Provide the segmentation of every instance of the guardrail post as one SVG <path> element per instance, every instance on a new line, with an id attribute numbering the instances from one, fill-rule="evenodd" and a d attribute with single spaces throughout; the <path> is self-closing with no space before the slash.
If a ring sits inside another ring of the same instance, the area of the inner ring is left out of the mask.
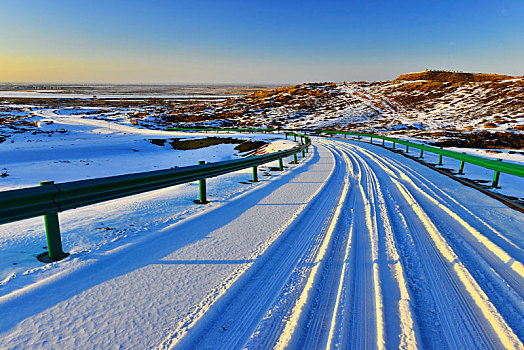
<path id="1" fill-rule="evenodd" d="M 408 153 L 409 153 L 409 147 L 410 146 L 406 145 L 405 152 Z"/>
<path id="2" fill-rule="evenodd" d="M 297 153 L 293 154 L 294 159 L 294 163 L 297 164 L 298 164 L 297 154 L 295 154 Z"/>
<path id="3" fill-rule="evenodd" d="M 206 179 L 204 178 L 199 180 L 199 204 L 204 204 L 208 203 L 207 199 L 206 186 Z M 205 161 L 199 161 L 198 164 L 201 165 L 205 164 Z"/>
<path id="4" fill-rule="evenodd" d="M 385 141 L 386 140 L 382 139 L 382 146 L 385 146 Z"/>
<path id="5" fill-rule="evenodd" d="M 305 150 L 306 153 L 308 153 L 308 147 L 306 147 Z"/>
<path id="6" fill-rule="evenodd" d="M 296 134 L 293 134 L 294 138 L 295 143 L 297 141 Z"/>
<path id="7" fill-rule="evenodd" d="M 284 170 L 283 163 L 283 161 L 281 157 L 279 160 L 279 170 L 282 171 Z"/>
<path id="8" fill-rule="evenodd" d="M 252 182 L 259 182 L 258 179 L 258 168 L 257 166 L 253 166 L 252 171 L 253 171 L 253 175 Z"/>
<path id="9" fill-rule="evenodd" d="M 423 149 L 421 149 L 420 152 L 419 158 L 423 158 Z"/>
<path id="10" fill-rule="evenodd" d="M 61 260 L 68 255 L 63 252 L 62 247 L 61 238 L 59 224 L 58 213 L 57 212 L 44 215 L 44 221 L 45 225 L 46 235 L 48 250 L 48 255 L 51 261 Z M 42 181 L 38 184 L 41 186 L 53 185 L 55 181 Z"/>
<path id="11" fill-rule="evenodd" d="M 497 188 L 498 186 L 499 179 L 500 175 L 500 172 L 495 170 L 492 182 L 492 188 Z M 497 159 L 497 161 L 502 161 L 502 159 Z"/>
<path id="12" fill-rule="evenodd" d="M 370 137 L 370 143 L 373 143 L 373 137 Z"/>
<path id="13" fill-rule="evenodd" d="M 286 131 L 285 136 L 286 141 L 288 138 L 288 134 Z"/>
<path id="14" fill-rule="evenodd" d="M 443 165 L 443 158 L 442 154 L 439 154 L 439 160 L 438 165 Z M 442 147 L 439 148 L 442 149 Z"/>
<path id="15" fill-rule="evenodd" d="M 464 161 L 460 161 L 459 169 L 458 174 L 464 175 L 462 174 L 464 174 L 463 169 L 464 171 L 464 166 L 465 162 Z"/>
<path id="16" fill-rule="evenodd" d="M 302 158 L 305 158 L 305 151 L 303 148 L 302 153 Z"/>
<path id="17" fill-rule="evenodd" d="M 357 139 L 360 140 L 361 138 L 360 134 L 359 136 L 358 134 Z"/>
<path id="18" fill-rule="evenodd" d="M 392 148 L 394 149 L 396 144 L 394 141 L 392 144 Z"/>

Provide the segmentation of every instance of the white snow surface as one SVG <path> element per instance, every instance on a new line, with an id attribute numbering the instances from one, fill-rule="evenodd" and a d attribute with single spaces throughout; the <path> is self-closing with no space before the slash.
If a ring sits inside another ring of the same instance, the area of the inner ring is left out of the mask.
<path id="1" fill-rule="evenodd" d="M 0 348 L 201 348 L 226 349 L 251 348 L 427 348 L 450 349 L 477 348 L 523 348 L 524 334 L 524 215 L 481 193 L 390 150 L 364 142 L 316 138 L 308 156 L 282 173 L 268 171 L 261 184 L 236 186 L 236 195 L 225 197 L 219 194 L 232 189 L 231 182 L 247 181 L 248 172 L 218 178 L 209 182 L 212 204 L 183 211 L 196 196 L 197 185 L 180 186 L 61 213 L 65 248 L 73 254 L 64 260 L 10 276 L 0 288 Z M 119 229 L 124 238 L 97 247 L 88 241 L 80 243 L 67 240 L 76 230 L 108 233 Z M 32 229 L 43 237 L 40 219 L 0 226 L 0 237 L 16 237 L 18 231 Z M 121 129 L 116 134 L 130 139 L 144 135 Z M 23 231 L 17 239 L 30 241 L 30 231 Z M 2 252 L 11 246 L 14 241 L 3 241 Z M 90 124 L 90 128 L 106 130 L 102 125 Z M 63 117 L 71 123 L 81 117 Z M 45 114 L 59 123 L 61 117 Z M 132 166 L 124 164 L 124 173 Z"/>
<path id="2" fill-rule="evenodd" d="M 79 113 L 69 115 L 52 110 L 37 112 L 42 117 L 38 122 L 43 133 L 21 133 L 12 135 L 13 143 L 7 142 L 0 144 L 1 167 L 10 175 L 0 179 L 0 191 L 36 186 L 42 180 L 52 180 L 57 183 L 85 179 L 172 168 L 176 166 L 196 165 L 200 160 L 212 162 L 242 157 L 234 148 L 237 144 L 226 144 L 185 151 L 173 150 L 169 144 L 162 146 L 152 144 L 149 139 L 190 139 L 211 136 L 224 136 L 248 140 L 265 140 L 272 150 L 286 149 L 297 144 L 290 140 L 282 140 L 283 135 L 248 135 L 231 134 L 223 135 L 178 133 L 144 129 L 111 121 L 91 119 L 80 113 L 83 109 L 79 109 Z M 198 183 L 192 183 L 173 187 L 71 211 L 60 213 L 62 240 L 72 258 L 83 257 L 93 251 L 110 249 L 148 233 L 159 225 L 171 224 L 209 207 L 213 207 L 257 185 L 247 182 L 251 177 L 251 170 L 248 169 L 208 180 L 208 193 L 213 202 L 210 206 L 195 206 L 192 201 L 198 198 Z M 25 283 L 24 278 L 36 279 L 41 270 L 50 269 L 49 265 L 43 266 L 35 257 L 47 249 L 42 217 L 0 226 L 0 245 L 2 252 L 0 263 L 0 295 L 3 295 Z M 269 177 L 262 174 L 277 174 L 267 172 L 268 167 L 261 167 L 260 179 L 264 184 Z"/>
<path id="3" fill-rule="evenodd" d="M 55 92 L 52 90 L 37 90 L 35 91 L 0 91 L 0 98 L 30 98 L 53 99 L 92 99 L 95 95 L 97 99 L 145 99 L 149 98 L 170 99 L 223 99 L 237 96 L 235 95 L 205 95 L 195 94 L 191 95 L 173 94 L 119 94 L 115 93 L 109 94 L 99 94 L 65 93 Z"/>

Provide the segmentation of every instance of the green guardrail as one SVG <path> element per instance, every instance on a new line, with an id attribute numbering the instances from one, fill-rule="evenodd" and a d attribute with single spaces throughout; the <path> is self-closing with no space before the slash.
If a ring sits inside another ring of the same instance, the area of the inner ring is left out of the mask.
<path id="1" fill-rule="evenodd" d="M 270 132 L 281 133 L 285 133 L 285 139 L 287 140 L 289 136 L 293 136 L 296 143 L 298 137 L 300 137 L 302 143 L 305 136 L 306 135 L 296 134 L 295 131 L 307 132 L 307 130 L 297 129 L 289 129 L 267 128 L 244 128 L 246 129 L 238 128 L 174 128 L 170 127 L 166 129 L 169 131 L 182 131 L 193 132 L 197 131 L 202 132 L 225 132 L 254 133 L 261 132 L 266 133 Z"/>
<path id="2" fill-rule="evenodd" d="M 501 159 L 494 160 L 444 149 L 427 145 L 419 144 L 390 137 L 372 134 L 359 133 L 342 131 L 326 130 L 312 130 L 309 132 L 322 133 L 349 136 L 347 135 L 356 136 L 359 141 L 362 137 L 369 137 L 372 144 L 374 138 L 382 140 L 382 145 L 384 145 L 384 141 L 388 141 L 392 143 L 392 148 L 395 148 L 396 144 L 405 145 L 405 151 L 409 152 L 409 147 L 420 150 L 419 158 L 423 158 L 423 151 L 431 152 L 439 155 L 439 161 L 438 165 L 443 165 L 443 156 L 455 159 L 460 161 L 458 172 L 460 174 L 464 174 L 464 167 L 465 163 L 468 163 L 476 165 L 489 169 L 494 170 L 494 174 L 492 182 L 492 187 L 497 189 L 500 176 L 500 173 L 505 173 L 521 177 L 524 177 L 524 166 L 519 164 L 511 163 L 503 163 Z"/>
<path id="3" fill-rule="evenodd" d="M 294 156 L 294 162 L 298 163 L 297 154 L 301 152 L 303 158 L 311 144 L 309 137 L 295 134 L 295 139 L 298 135 L 301 140 L 300 145 L 284 150 L 264 155 L 254 156 L 242 159 L 209 163 L 202 161 L 198 165 L 100 178 L 60 183 L 49 181 L 40 181 L 40 186 L 0 192 L 0 224 L 8 223 L 39 216 L 44 216 L 44 220 L 48 247 L 48 254 L 38 256 L 41 261 L 57 261 L 68 255 L 63 252 L 61 240 L 58 216 L 59 212 L 145 192 L 199 180 L 199 199 L 197 203 L 203 204 L 208 203 L 206 192 L 206 179 L 252 167 L 253 171 L 252 182 L 258 182 L 258 166 L 274 161 L 279 160 L 279 170 L 283 171 L 283 158 Z"/>
<path id="4" fill-rule="evenodd" d="M 357 136 L 358 140 L 364 137 L 369 137 L 372 143 L 374 138 L 382 140 L 383 147 L 385 141 L 391 142 L 394 149 L 396 144 L 405 145 L 405 151 L 408 152 L 410 147 L 420 150 L 419 158 L 423 158 L 424 151 L 431 152 L 439 155 L 439 160 L 438 165 L 443 165 L 443 157 L 447 157 L 456 159 L 460 161 L 458 172 L 460 174 L 464 174 L 465 163 L 474 164 L 494 171 L 491 187 L 498 188 L 500 173 L 505 173 L 521 177 L 524 177 L 524 166 L 512 163 L 503 163 L 501 159 L 494 160 L 444 149 L 397 139 L 390 137 L 380 135 L 334 130 L 312 129 L 294 129 L 272 128 L 245 129 L 233 128 L 202 128 L 198 129 L 178 128 L 168 128 L 168 130 L 179 131 L 203 131 L 218 132 L 222 131 L 243 132 L 282 132 L 286 134 L 286 140 L 288 135 L 295 135 L 295 141 L 297 141 L 295 131 L 306 133 L 320 133 L 349 136 Z"/>
<path id="5" fill-rule="evenodd" d="M 295 129 L 273 128 L 244 129 L 236 128 L 202 128 L 198 129 L 180 128 L 168 128 L 168 130 L 179 131 L 203 131 L 218 132 L 222 131 L 243 132 L 277 132 L 286 133 L 286 140 L 288 135 L 295 135 L 296 142 L 296 136 L 295 132 L 342 135 L 347 136 L 357 136 L 358 140 L 364 137 L 369 137 L 371 142 L 375 139 L 381 139 L 383 146 L 385 141 L 391 142 L 394 149 L 397 144 L 404 145 L 407 153 L 410 147 L 420 150 L 419 158 L 422 158 L 424 151 L 431 152 L 439 155 L 439 160 L 438 165 L 443 165 L 443 157 L 447 157 L 456 159 L 460 161 L 458 173 L 463 175 L 464 171 L 465 163 L 477 165 L 494 171 L 492 183 L 492 188 L 497 188 L 500 177 L 500 173 L 505 173 L 521 177 L 524 177 L 524 166 L 513 163 L 503 163 L 501 159 L 494 160 L 444 149 L 397 139 L 390 137 L 380 135 L 334 130 L 312 129 Z"/>

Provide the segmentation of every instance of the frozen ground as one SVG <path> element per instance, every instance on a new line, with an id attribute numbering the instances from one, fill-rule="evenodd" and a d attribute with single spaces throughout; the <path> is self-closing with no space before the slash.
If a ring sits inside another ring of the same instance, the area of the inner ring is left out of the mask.
<path id="1" fill-rule="evenodd" d="M 142 129 L 127 123 L 116 117 L 116 121 L 95 119 L 91 116 L 82 114 L 87 109 L 57 111 L 53 110 L 38 112 L 39 133 L 18 133 L 11 135 L 8 142 L 0 144 L 1 167 L 8 176 L 0 178 L 0 191 L 26 187 L 37 186 L 39 181 L 50 180 L 61 182 L 170 168 L 197 164 L 201 160 L 213 162 L 241 157 L 242 153 L 235 150 L 236 144 L 226 144 L 185 151 L 174 150 L 167 142 L 164 146 L 151 143 L 150 139 L 193 139 L 212 136 L 212 134 L 189 134 Z M 113 248 L 148 233 L 160 225 L 176 222 L 206 208 L 191 203 L 198 195 L 198 183 L 191 183 L 89 207 L 60 214 L 63 242 L 72 259 L 83 258 L 90 252 Z M 3 295 L 20 284 L 19 280 L 25 278 L 37 278 L 39 271 L 49 269 L 34 258 L 47 249 L 42 217 L 19 222 L 0 226 L 0 247 L 2 251 L 0 262 L 0 295 Z M 257 185 L 250 183 L 251 169 L 208 180 L 209 195 L 213 202 L 209 207 L 214 207 Z M 270 143 L 267 148 L 271 150 L 285 149 L 296 144 L 291 141 L 284 141 L 282 135 L 249 135 L 229 134 L 224 136 L 245 140 L 264 140 Z M 268 171 L 271 163 L 266 167 L 260 167 L 260 177 L 263 184 L 277 173 Z"/>
<path id="2" fill-rule="evenodd" d="M 72 257 L 21 278 L 0 297 L 0 335 L 0 347 L 39 348 L 113 347 L 134 348 L 384 348 L 522 348 L 524 337 L 524 239 L 522 235 L 524 215 L 398 154 L 374 145 L 353 141 L 314 139 L 315 146 L 305 162 L 241 195 L 180 221 L 158 224 L 149 233 L 122 245 Z M 158 210 L 156 205 L 143 211 Z M 77 215 L 88 216 L 79 209 Z"/>
<path id="3" fill-rule="evenodd" d="M 25 98 L 48 99 L 91 99 L 95 97 L 98 99 L 146 99 L 150 98 L 167 99 L 197 99 L 201 100 L 208 99 L 224 99 L 235 95 L 205 95 L 167 94 L 149 94 L 145 93 L 137 94 L 119 94 L 115 93 L 107 94 L 99 94 L 95 93 L 91 94 L 74 93 L 74 94 L 61 92 L 45 91 L 39 90 L 41 91 L 0 91 L 0 98 Z"/>
<path id="4" fill-rule="evenodd" d="M 191 204 L 197 195 L 197 184 L 189 184 L 61 213 L 65 249 L 73 254 L 57 263 L 40 266 L 34 257 L 43 250 L 44 238 L 41 218 L 1 226 L 3 280 L 0 289 L 0 348 L 209 348 L 226 349 L 249 348 L 424 348 L 447 349 L 484 348 L 523 348 L 524 334 L 524 215 L 484 195 L 395 152 L 365 142 L 316 138 L 307 158 L 280 173 L 264 169 L 260 184 L 249 184 L 249 170 L 210 180 L 211 205 L 201 206 Z M 1 149 L 24 145 L 11 153 L 7 188 L 23 187 L 54 176 L 59 182 L 82 176 L 99 176 L 151 169 L 152 164 L 170 166 L 195 163 L 203 157 L 230 158 L 233 145 L 220 145 L 213 154 L 208 147 L 171 163 L 177 151 L 152 144 L 145 139 L 165 137 L 165 132 L 140 130 L 132 125 L 80 116 L 61 115 L 48 111 L 39 114 L 54 124 L 41 123 L 43 128 L 63 126 L 65 133 L 16 135 L 13 143 L 4 143 Z M 68 159 L 71 172 L 53 170 L 56 160 Z M 67 144 L 78 155 L 67 158 L 62 150 Z M 86 159 L 95 150 L 104 157 Z M 42 159 L 35 155 L 37 149 L 46 150 Z M 29 172 L 36 167 L 43 169 L 37 175 Z M 271 147 L 288 147 L 292 144 L 275 144 Z"/>

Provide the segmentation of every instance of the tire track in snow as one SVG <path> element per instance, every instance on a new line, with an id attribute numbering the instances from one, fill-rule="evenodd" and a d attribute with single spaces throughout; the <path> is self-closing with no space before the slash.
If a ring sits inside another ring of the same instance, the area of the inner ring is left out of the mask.
<path id="1" fill-rule="evenodd" d="M 480 218 L 476 216 L 464 206 L 459 203 L 448 194 L 447 194 L 431 183 L 428 179 L 416 174 L 404 165 L 394 161 L 388 164 L 384 163 L 367 151 L 364 151 L 384 170 L 400 180 L 404 180 L 418 192 L 461 225 L 475 238 L 475 241 L 483 245 L 487 251 L 491 252 L 505 267 L 509 265 L 512 270 L 522 279 L 524 278 L 524 265 L 519 261 L 514 259 L 505 251 L 482 234 L 455 211 L 450 208 L 451 205 L 446 203 L 445 197 L 462 210 L 470 215 L 484 225 L 491 231 L 521 253 L 524 253 L 524 251 Z M 387 170 L 395 169 L 398 175 Z M 417 185 L 414 181 L 418 181 L 422 186 Z M 421 186 L 425 187 L 427 191 L 421 188 Z M 432 185 L 432 189 L 427 185 Z"/>
<path id="2" fill-rule="evenodd" d="M 293 318 L 294 331 L 281 344 L 293 348 L 380 348 L 386 345 L 386 331 L 390 328 L 391 338 L 387 346 L 406 348 L 416 348 L 416 343 L 407 287 L 401 266 L 398 261 L 389 268 L 379 265 L 394 256 L 395 248 L 390 239 L 386 244 L 380 244 L 378 225 L 379 218 L 388 215 L 381 211 L 385 209 L 378 185 L 369 169 L 351 161 L 343 151 L 340 155 L 355 175 L 350 178 L 350 190 L 343 206 L 346 215 L 351 212 L 349 223 L 345 223 L 335 231 L 329 254 L 324 256 L 320 270 L 323 274 L 310 284 L 312 287 L 302 292 L 303 300 L 310 299 L 300 303 L 300 313 L 291 313 L 288 318 Z M 388 276 L 388 289 L 394 288 L 398 289 L 398 298 L 387 301 L 394 306 L 386 309 L 391 311 L 386 328 L 382 291 L 383 276 Z M 366 214 L 363 219 L 360 214 L 354 215 L 351 207 L 358 208 L 367 207 Z M 391 235 L 391 228 L 385 225 L 379 232 L 387 231 L 386 235 Z M 377 189 L 369 196 L 364 192 L 373 188 Z M 342 254 L 344 257 L 343 264 L 337 263 Z"/>
<path id="3" fill-rule="evenodd" d="M 426 211 L 434 223 L 438 225 L 438 229 L 446 234 L 446 239 L 450 246 L 461 259 L 461 261 L 498 311 L 521 340 L 524 335 L 524 330 L 520 325 L 524 324 L 524 306 L 523 301 L 524 289 L 523 285 L 524 281 L 520 273 L 522 264 L 492 242 L 485 236 L 459 215 L 457 211 L 451 211 L 453 207 L 480 224 L 499 237 L 504 237 L 483 220 L 475 215 L 456 200 L 440 189 L 429 180 L 411 170 L 408 166 L 393 160 L 386 163 L 382 161 L 370 152 L 360 148 L 361 152 L 366 154 L 385 171 L 392 177 L 402 182 L 407 186 L 414 189 L 411 193 Z M 522 250 L 509 241 L 513 254 L 517 255 Z M 447 216 L 452 219 L 452 223 L 444 218 Z"/>
<path id="4" fill-rule="evenodd" d="M 407 286 L 405 274 L 399 260 L 399 255 L 395 243 L 393 235 L 393 231 L 390 223 L 391 219 L 387 211 L 386 203 L 380 183 L 377 177 L 370 166 L 357 154 L 346 149 L 355 159 L 359 160 L 366 173 L 369 180 L 368 191 L 371 195 L 370 198 L 373 204 L 376 220 L 376 233 L 375 238 L 381 247 L 381 254 L 386 256 L 382 260 L 384 270 L 381 274 L 381 281 L 388 290 L 388 295 L 392 292 L 391 287 L 398 288 L 398 295 L 395 295 L 394 302 L 397 306 L 398 320 L 400 331 L 397 333 L 399 337 L 399 342 L 398 347 L 404 349 L 413 349 L 417 347 L 417 342 L 415 334 L 410 298 Z M 397 327 L 391 327 L 393 317 L 390 316 L 387 326 L 395 331 Z M 393 339 L 388 339 L 388 345 L 393 344 Z M 384 267 L 389 265 L 390 269 L 389 274 Z M 379 249 L 377 246 L 377 254 L 376 259 L 378 260 Z M 384 283 L 390 278 L 391 283 Z M 384 237 L 378 236 L 379 231 Z M 363 188 L 361 186 L 361 190 L 364 196 Z"/>
<path id="5" fill-rule="evenodd" d="M 425 343 L 426 346 L 434 342 L 440 345 L 435 348 L 450 347 L 464 348 L 469 342 L 462 340 L 461 333 L 454 328 L 460 328 L 458 323 L 453 327 L 452 325 L 455 319 L 462 321 L 456 312 L 450 312 L 452 303 L 449 303 L 448 290 L 456 289 L 451 276 L 445 267 L 438 264 L 441 258 L 436 249 L 424 239 L 426 234 L 426 227 L 421 225 L 417 215 L 411 211 L 412 205 L 404 206 L 402 212 L 398 212 L 400 218 L 404 225 L 396 225 L 399 230 L 396 235 L 404 235 L 409 232 L 415 244 L 419 258 L 415 263 L 422 265 L 423 270 L 418 270 L 414 275 L 419 278 L 428 278 L 429 282 L 425 288 L 431 290 L 430 294 L 426 293 L 420 298 L 425 299 L 430 298 L 434 300 L 433 307 L 436 307 L 436 311 L 431 307 L 425 307 L 425 314 L 419 314 L 419 318 L 425 326 L 432 317 L 427 316 L 428 311 L 437 313 L 439 317 L 433 320 L 435 326 L 441 326 L 443 332 L 440 337 L 452 344 L 444 345 L 445 344 L 435 342 L 436 337 Z M 471 329 L 475 323 L 476 317 L 474 316 L 467 319 L 468 325 L 462 327 L 462 329 Z M 436 287 L 441 280 L 444 287 L 440 288 Z M 408 256 L 414 256 L 415 252 L 409 251 Z M 403 200 L 403 196 L 397 196 L 394 200 L 398 201 L 399 197 Z M 391 181 L 386 178 L 388 186 L 391 186 Z M 423 330 L 427 334 L 428 330 L 427 328 Z M 418 310 L 418 304 L 414 308 Z M 361 162 L 366 162 L 362 158 Z M 448 305 L 448 309 L 444 308 Z"/>
<path id="6" fill-rule="evenodd" d="M 508 263 L 504 248 L 494 243 L 477 229 L 478 225 L 491 226 L 415 170 L 391 157 L 379 157 L 374 152 L 351 143 L 337 141 L 317 140 L 334 154 L 337 169 L 323 189 L 281 237 L 273 243 L 259 263 L 253 265 L 193 328 L 188 336 L 175 345 L 181 348 L 362 348 L 467 348 L 472 346 L 491 348 L 522 348 L 521 341 L 491 299 L 484 291 L 486 287 L 471 271 L 471 262 L 477 262 L 490 281 L 504 281 L 508 272 L 499 276 L 490 266 L 496 262 Z M 475 239 L 460 249 L 450 237 L 441 233 L 442 225 L 453 225 L 470 233 Z M 495 291 L 512 299 L 513 304 L 523 299 L 517 294 L 496 284 Z M 519 278 L 519 260 L 511 261 L 510 275 Z M 513 245 L 513 254 L 521 249 L 508 240 L 506 247 Z"/>
<path id="7" fill-rule="evenodd" d="M 337 197 L 340 190 L 336 185 L 343 173 L 340 167 L 334 167 L 328 181 L 323 184 L 308 201 L 310 205 L 304 206 L 299 215 L 295 215 L 293 222 L 288 223 L 288 227 L 257 262 L 236 281 L 189 330 L 188 334 L 177 332 L 175 336 L 165 340 L 160 348 L 203 348 L 207 347 L 227 349 L 240 348 L 249 339 L 255 327 L 263 316 L 266 309 L 273 301 L 294 268 L 301 263 L 308 262 L 308 257 L 314 257 L 322 244 L 325 233 L 325 222 L 317 220 L 318 216 L 329 218 L 333 215 L 333 197 Z M 305 271 L 299 267 L 300 274 Z"/>
<path id="8" fill-rule="evenodd" d="M 316 256 L 313 268 L 302 291 L 276 344 L 274 349 L 283 349 L 290 346 L 303 348 L 307 347 L 316 348 L 320 339 L 321 329 L 321 324 L 327 311 L 329 299 L 327 298 L 316 299 L 317 303 L 311 303 L 312 295 L 318 287 L 320 277 L 332 277 L 327 279 L 327 285 L 333 285 L 328 282 L 334 281 L 335 276 L 326 273 L 326 270 L 336 272 L 339 266 L 336 266 L 336 258 L 333 265 L 332 257 L 341 251 L 338 249 L 330 250 L 330 247 L 337 246 L 334 241 L 338 238 L 343 243 L 345 237 L 339 237 L 346 231 L 342 230 L 336 231 L 338 222 L 341 216 L 343 205 L 348 195 L 349 189 L 348 177 L 344 173 L 343 188 L 337 203 L 335 212 L 333 216 L 330 220 L 328 231 Z M 307 318 L 308 323 L 307 327 L 308 331 L 305 338 L 295 333 L 304 329 L 304 327 L 298 327 L 306 316 L 307 309 L 317 317 Z M 297 344 L 298 339 L 302 341 L 302 344 Z M 344 158 L 346 164 L 348 164 L 347 157 Z"/>
<path id="9" fill-rule="evenodd" d="M 433 222 L 415 199 L 407 187 L 399 182 L 408 179 L 410 185 L 423 194 L 433 200 L 433 204 L 442 208 L 442 204 L 426 193 L 402 172 L 398 169 L 403 176 L 397 176 L 391 170 L 392 165 L 388 158 L 387 164 L 371 154 L 372 152 L 363 150 L 361 147 L 355 147 L 361 152 L 366 154 L 377 164 L 388 173 L 401 195 L 409 204 L 416 215 L 420 217 L 425 228 L 437 249 L 437 251 L 448 263 L 453 265 L 454 275 L 458 283 L 463 290 L 462 294 L 467 295 L 468 293 L 470 298 L 464 297 L 464 300 L 473 299 L 472 307 L 477 308 L 477 312 L 483 315 L 488 322 L 479 327 L 487 329 L 485 333 L 491 333 L 490 336 L 496 335 L 505 347 L 514 347 L 519 349 L 522 345 L 512 330 L 506 323 L 504 319 L 498 312 L 494 306 L 468 270 L 461 262 L 452 249 L 441 235 Z M 457 216 L 450 215 L 461 224 L 464 220 L 457 220 Z M 492 331 L 490 332 L 488 324 L 492 326 Z M 465 226 L 471 230 L 471 226 L 467 225 Z M 456 340 L 460 341 L 457 335 Z M 475 317 L 470 317 L 474 321 Z M 445 213 L 450 214 L 449 210 Z"/>
<path id="10" fill-rule="evenodd" d="M 384 345 L 381 295 L 376 272 L 378 267 L 374 262 L 371 251 L 373 230 L 371 212 L 364 219 L 359 215 L 355 216 L 352 208 L 365 206 L 360 190 L 361 171 L 357 164 L 353 164 L 345 154 L 334 149 L 338 157 L 342 158 L 351 171 L 359 176 L 350 176 L 344 183 L 344 191 L 346 195 L 339 199 L 339 207 L 345 214 L 333 226 L 333 236 L 329 250 L 325 250 L 323 256 L 319 257 L 319 263 L 316 275 L 309 275 L 307 288 L 302 291 L 299 301 L 287 318 L 293 321 L 287 325 L 288 332 L 283 334 L 276 348 L 305 348 L 303 349 L 346 347 L 351 346 L 358 348 L 380 347 Z M 328 141 L 326 145 L 331 147 L 336 146 Z M 358 231 L 365 233 L 356 235 Z M 340 261 L 343 255 L 344 260 Z"/>

